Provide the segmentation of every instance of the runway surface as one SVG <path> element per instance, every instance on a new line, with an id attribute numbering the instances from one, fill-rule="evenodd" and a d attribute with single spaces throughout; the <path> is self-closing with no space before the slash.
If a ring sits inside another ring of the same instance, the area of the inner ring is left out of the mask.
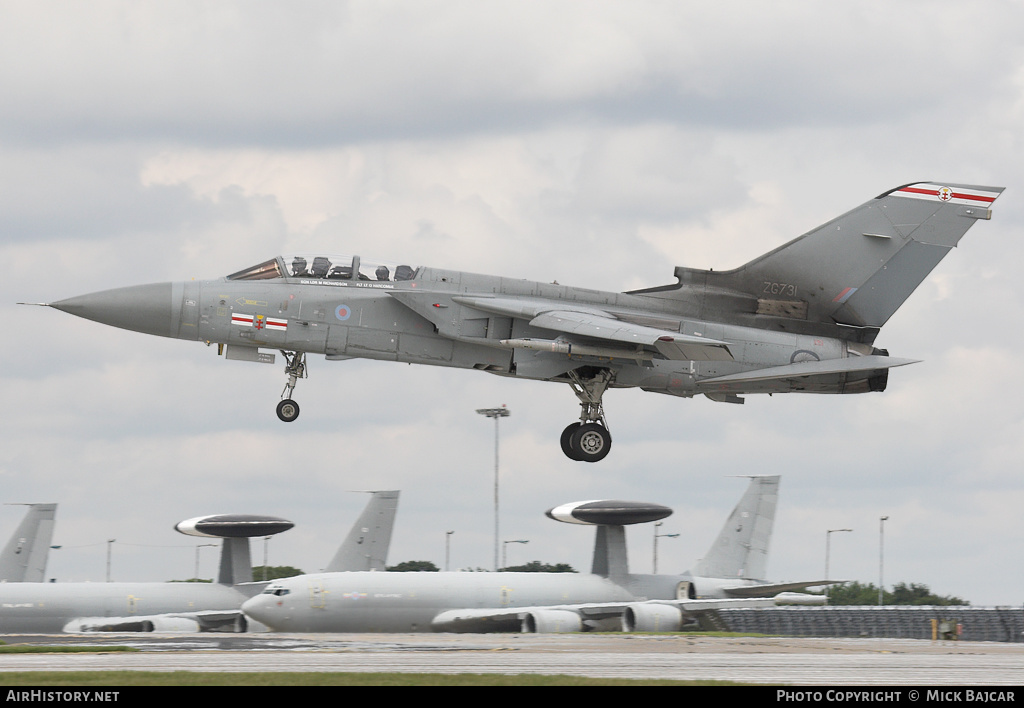
<path id="1" fill-rule="evenodd" d="M 712 679 L 751 683 L 815 685 L 1024 686 L 1024 644 L 878 639 L 730 638 L 649 635 L 606 635 L 320 634 L 161 635 L 115 634 L 111 635 L 5 635 L 0 637 L 9 644 L 129 645 L 143 650 L 137 653 L 97 654 L 0 654 L 0 671 L 67 670 L 117 670 L 233 672 L 248 671 L 296 671 L 557 674 L 642 679 Z"/>

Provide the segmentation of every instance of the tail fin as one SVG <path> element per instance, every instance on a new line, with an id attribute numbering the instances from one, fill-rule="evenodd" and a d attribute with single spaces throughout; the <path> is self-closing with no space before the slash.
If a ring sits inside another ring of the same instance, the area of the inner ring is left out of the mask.
<path id="1" fill-rule="evenodd" d="M 326 572 L 384 570 L 399 499 L 400 491 L 371 491 L 372 496 L 364 510 L 357 520 L 325 571 Z"/>
<path id="2" fill-rule="evenodd" d="M 0 581 L 9 582 L 43 582 L 54 528 L 57 503 L 29 504 L 29 510 L 0 554 Z"/>
<path id="3" fill-rule="evenodd" d="M 762 579 L 766 578 L 766 564 L 778 497 L 780 475 L 753 477 L 745 493 L 726 521 L 716 540 L 703 559 L 696 564 L 692 575 L 713 578 L 731 578 Z"/>
<path id="4" fill-rule="evenodd" d="M 859 341 L 869 341 L 975 222 L 991 218 L 990 206 L 1004 189 L 997 187 L 919 182 L 895 188 L 735 270 L 719 272 L 677 267 L 678 286 L 637 292 L 660 297 L 698 298 L 702 315 L 725 314 L 748 316 L 751 326 L 814 333 L 816 323 L 845 325 L 869 330 Z"/>

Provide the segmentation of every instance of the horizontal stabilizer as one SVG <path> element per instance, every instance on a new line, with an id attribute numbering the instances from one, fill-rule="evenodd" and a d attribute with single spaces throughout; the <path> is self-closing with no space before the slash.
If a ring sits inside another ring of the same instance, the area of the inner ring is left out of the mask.
<path id="1" fill-rule="evenodd" d="M 756 370 L 702 380 L 701 384 L 743 383 L 774 380 L 779 380 L 810 376 L 872 371 L 885 369 L 917 363 L 919 360 L 892 357 L 876 355 L 819 361 L 799 362 L 783 366 Z"/>

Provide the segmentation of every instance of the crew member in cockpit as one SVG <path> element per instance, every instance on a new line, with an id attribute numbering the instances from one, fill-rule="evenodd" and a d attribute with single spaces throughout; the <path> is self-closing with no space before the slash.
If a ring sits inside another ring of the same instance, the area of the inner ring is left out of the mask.
<path id="1" fill-rule="evenodd" d="M 309 276 L 307 269 L 307 261 L 301 257 L 294 257 L 292 264 L 293 277 L 305 277 Z"/>

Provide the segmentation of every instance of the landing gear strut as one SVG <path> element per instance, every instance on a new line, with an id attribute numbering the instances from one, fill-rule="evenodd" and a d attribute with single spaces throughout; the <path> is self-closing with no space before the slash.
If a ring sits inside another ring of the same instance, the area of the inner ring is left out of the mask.
<path id="1" fill-rule="evenodd" d="M 282 393 L 280 402 L 277 406 L 276 412 L 279 419 L 285 422 L 292 422 L 298 417 L 300 410 L 299 405 L 290 398 L 299 378 L 306 378 L 306 358 L 304 352 L 287 352 L 282 350 L 281 354 L 286 358 L 285 372 L 288 376 L 288 380 Z"/>
<path id="2" fill-rule="evenodd" d="M 569 372 L 570 384 L 580 402 L 581 408 L 580 422 L 569 425 L 561 434 L 560 443 L 565 455 L 574 461 L 596 462 L 604 458 L 610 450 L 611 440 L 604 414 L 602 402 L 603 393 L 614 380 L 614 373 L 606 369 L 602 369 L 592 376 L 584 378 L 576 371 Z"/>

